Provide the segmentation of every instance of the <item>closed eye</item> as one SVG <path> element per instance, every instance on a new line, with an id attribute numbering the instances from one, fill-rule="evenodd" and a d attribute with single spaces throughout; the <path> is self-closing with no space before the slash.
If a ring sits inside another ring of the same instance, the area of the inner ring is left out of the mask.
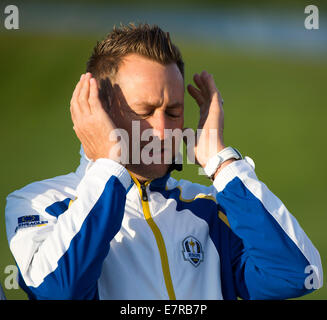
<path id="1" fill-rule="evenodd" d="M 175 104 L 171 106 L 168 106 L 166 110 L 166 114 L 171 117 L 176 118 L 181 117 L 183 113 L 183 105 L 181 104 Z"/>
<path id="2" fill-rule="evenodd" d="M 144 118 L 151 116 L 154 114 L 154 110 L 149 111 L 151 112 L 143 113 L 136 113 L 137 116 Z"/>
<path id="3" fill-rule="evenodd" d="M 168 111 L 167 109 L 166 113 L 167 115 L 173 118 L 179 118 L 181 116 L 181 112 L 177 110 L 176 112 L 176 110 Z"/>
<path id="4" fill-rule="evenodd" d="M 166 107 L 165 113 L 170 117 L 173 118 L 178 118 L 182 116 L 183 114 L 183 104 L 181 103 L 174 103 Z M 142 112 L 137 112 L 133 110 L 131 110 L 132 113 L 138 117 L 143 118 L 143 119 L 149 117 L 153 115 L 158 106 L 154 105 L 152 105 L 146 104 L 147 108 Z"/>
<path id="5" fill-rule="evenodd" d="M 136 112 L 135 111 L 130 109 L 131 110 L 127 110 L 127 112 L 128 112 L 139 118 L 145 118 L 151 116 L 154 112 L 154 110 L 152 110 L 148 112 L 144 113 Z"/>

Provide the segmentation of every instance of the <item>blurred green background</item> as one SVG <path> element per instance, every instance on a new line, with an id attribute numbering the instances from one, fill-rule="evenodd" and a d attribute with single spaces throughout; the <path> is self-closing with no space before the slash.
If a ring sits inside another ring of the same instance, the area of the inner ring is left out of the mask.
<path id="1" fill-rule="evenodd" d="M 45 7 L 48 2 L 38 3 L 32 1 L 33 7 L 25 8 L 23 3 L 17 2 L 20 9 L 20 30 L 6 30 L 1 20 L 0 45 L 1 76 L 0 80 L 1 96 L 1 156 L 0 205 L 1 209 L 0 232 L 0 280 L 8 299 L 27 299 L 23 290 L 5 289 L 6 266 L 15 264 L 8 247 L 6 236 L 4 214 L 6 195 L 30 182 L 68 173 L 78 166 L 80 145 L 73 132 L 69 109 L 69 103 L 73 89 L 80 76 L 85 70 L 86 62 L 96 42 L 105 36 L 116 22 L 142 21 L 142 11 L 146 12 L 148 22 L 165 21 L 164 25 L 182 51 L 186 66 L 186 83 L 192 82 L 193 73 L 205 70 L 213 74 L 224 99 L 225 123 L 225 142 L 238 148 L 242 153 L 254 159 L 258 176 L 285 204 L 306 232 L 320 253 L 324 270 L 327 266 L 326 256 L 327 252 L 326 230 L 327 220 L 325 199 L 327 188 L 326 160 L 327 80 L 327 59 L 325 43 L 320 40 L 326 33 L 326 22 L 320 14 L 320 29 L 308 31 L 303 26 L 305 5 L 316 1 L 277 1 L 273 8 L 255 0 L 247 2 L 201 1 L 201 5 L 191 2 L 180 1 L 177 7 L 173 0 L 152 8 L 148 1 L 139 1 L 134 12 L 127 1 L 123 1 L 120 8 L 115 5 L 115 19 L 101 16 L 105 8 L 110 11 L 110 3 L 103 1 L 57 2 L 58 11 Z M 197 107 L 190 97 L 186 94 L 185 107 L 185 126 L 196 128 L 198 111 Z M 199 175 L 196 166 L 185 164 L 183 173 L 174 173 L 175 178 L 184 178 L 207 185 L 209 180 Z M 321 289 L 300 299 L 327 299 L 327 290 L 325 286 Z M 197 19 L 193 23 L 194 29 L 182 27 L 186 9 L 190 17 L 195 15 Z M 252 42 L 255 32 L 265 31 L 266 21 L 276 21 L 277 32 L 273 27 Z M 70 8 L 60 7 L 63 3 L 72 4 L 75 14 L 67 19 L 65 12 Z M 221 12 L 224 7 L 219 26 L 209 25 L 215 18 L 212 14 Z M 87 17 L 90 6 L 95 10 L 85 24 L 79 17 Z M 247 27 L 249 19 L 252 27 L 247 29 L 247 38 L 241 33 L 243 24 Z M 294 24 L 287 24 L 287 16 L 292 17 Z M 242 15 L 243 10 L 256 15 Z M 235 31 L 235 25 L 241 25 L 240 29 Z M 106 23 L 93 25 L 100 20 Z M 99 14 L 99 20 L 95 19 L 94 14 Z M 265 19 L 274 12 L 273 18 Z M 121 12 L 122 20 L 116 12 Z M 235 33 L 227 33 L 234 28 Z"/>

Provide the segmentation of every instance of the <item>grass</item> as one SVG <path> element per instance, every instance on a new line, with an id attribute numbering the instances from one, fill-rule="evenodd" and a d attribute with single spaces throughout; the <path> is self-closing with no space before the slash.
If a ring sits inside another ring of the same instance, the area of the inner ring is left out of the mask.
<path id="1" fill-rule="evenodd" d="M 327 61 L 300 60 L 269 54 L 247 54 L 213 46 L 179 42 L 186 64 L 186 83 L 191 82 L 193 73 L 206 69 L 214 75 L 225 102 L 225 143 L 236 147 L 244 154 L 255 159 L 257 176 L 282 200 L 297 219 L 319 251 L 325 268 L 327 249 L 325 230 L 327 220 L 325 204 L 327 174 L 325 167 L 327 152 L 324 146 L 326 137 L 325 128 L 327 92 L 325 88 L 327 69 Z M 52 36 L 6 32 L 0 33 L 2 70 L 2 76 L 0 80 L 2 111 L 0 131 L 1 135 L 1 161 L 0 204 L 2 213 L 0 223 L 0 280 L 3 287 L 7 274 L 3 273 L 6 266 L 14 263 L 6 239 L 4 215 L 5 199 L 9 193 L 31 182 L 67 173 L 75 169 L 79 162 L 79 142 L 73 133 L 69 110 L 69 103 L 73 89 L 80 75 L 85 69 L 85 63 L 97 39 L 89 37 Z M 197 108 L 190 97 L 186 95 L 185 106 L 185 126 L 196 128 Z M 205 184 L 210 182 L 197 174 L 197 167 L 185 164 L 183 173 L 174 173 L 175 178 L 184 178 Z M 20 290 L 6 290 L 7 299 L 26 299 L 26 295 Z M 327 291 L 325 287 L 303 299 L 327 299 Z"/>

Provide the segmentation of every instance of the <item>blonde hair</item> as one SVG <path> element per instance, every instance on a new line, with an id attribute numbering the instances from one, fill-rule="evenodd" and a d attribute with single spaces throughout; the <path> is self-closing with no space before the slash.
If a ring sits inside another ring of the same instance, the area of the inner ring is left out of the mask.
<path id="1" fill-rule="evenodd" d="M 131 53 L 135 53 L 165 65 L 173 63 L 176 63 L 184 79 L 184 63 L 179 49 L 172 43 L 168 32 L 165 32 L 156 25 L 151 26 L 147 24 L 140 24 L 136 26 L 134 23 L 118 27 L 114 27 L 112 31 L 107 35 L 105 39 L 100 42 L 94 47 L 93 52 L 87 63 L 87 72 L 92 73 L 93 77 L 99 81 L 108 77 L 112 80 L 117 72 L 123 57 Z"/>

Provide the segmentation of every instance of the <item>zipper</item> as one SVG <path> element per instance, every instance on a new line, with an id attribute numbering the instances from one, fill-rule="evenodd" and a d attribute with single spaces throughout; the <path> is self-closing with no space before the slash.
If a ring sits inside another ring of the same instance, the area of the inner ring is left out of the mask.
<path id="1" fill-rule="evenodd" d="M 140 185 L 142 192 L 142 200 L 144 201 L 148 201 L 148 195 L 147 197 L 146 187 L 145 183 L 141 183 Z"/>
<path id="2" fill-rule="evenodd" d="M 144 217 L 152 231 L 154 235 L 156 241 L 160 256 L 162 269 L 165 283 L 168 295 L 170 300 L 176 300 L 176 298 L 172 282 L 169 266 L 167 252 L 163 238 L 160 230 L 152 218 L 149 206 L 149 200 L 148 195 L 146 189 L 147 185 L 152 181 L 148 181 L 144 183 L 141 183 L 129 172 L 138 189 L 140 194 L 143 212 Z"/>

